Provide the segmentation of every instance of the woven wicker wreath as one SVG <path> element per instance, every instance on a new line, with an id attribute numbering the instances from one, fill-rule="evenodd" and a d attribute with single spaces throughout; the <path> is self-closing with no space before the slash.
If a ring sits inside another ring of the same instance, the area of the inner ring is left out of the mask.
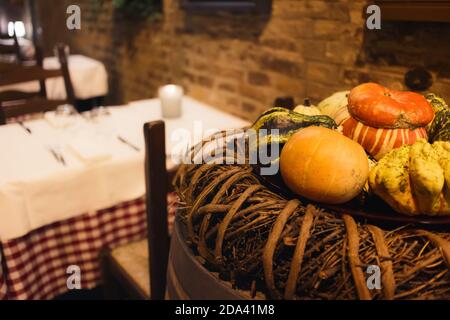
<path id="1" fill-rule="evenodd" d="M 204 165 L 185 165 L 181 167 L 175 180 L 175 185 L 181 200 L 181 214 L 188 230 L 188 242 L 209 270 L 219 273 L 221 278 L 231 282 L 235 288 L 249 291 L 252 297 L 261 292 L 268 298 L 286 299 L 450 299 L 450 233 L 421 230 L 410 226 L 384 230 L 376 226 L 355 221 L 351 215 L 339 215 L 322 210 L 315 206 L 302 204 L 298 199 L 289 200 L 268 190 L 260 181 L 248 165 Z M 381 273 L 381 289 L 370 290 L 367 284 L 367 267 L 372 265 L 379 266 Z"/>

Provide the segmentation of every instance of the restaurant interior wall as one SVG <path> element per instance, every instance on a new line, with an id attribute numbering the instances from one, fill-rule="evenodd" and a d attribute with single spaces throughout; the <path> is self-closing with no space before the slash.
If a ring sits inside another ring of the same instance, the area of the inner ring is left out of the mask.
<path id="1" fill-rule="evenodd" d="M 159 86 L 171 82 L 182 84 L 189 95 L 251 121 L 278 96 L 293 96 L 299 104 L 306 96 L 316 102 L 338 90 L 344 90 L 362 82 L 375 81 L 395 89 L 404 89 L 405 71 L 418 66 L 426 68 L 433 76 L 432 90 L 450 100 L 450 41 L 450 23 L 382 21 L 381 30 L 368 30 L 365 25 L 364 9 L 369 0 L 274 0 L 271 15 L 207 14 L 188 13 L 179 8 L 179 0 L 164 0 L 161 19 L 151 22 L 144 19 L 134 19 L 123 15 L 112 7 L 111 1 L 104 1 L 100 7 L 92 0 L 39 0 L 47 51 L 55 40 L 63 40 L 70 43 L 73 52 L 81 53 L 103 61 L 108 68 L 111 90 L 107 102 L 120 103 L 155 96 Z M 69 31 L 64 27 L 66 15 L 52 12 L 64 12 L 68 4 L 79 4 L 82 10 L 82 29 Z"/>

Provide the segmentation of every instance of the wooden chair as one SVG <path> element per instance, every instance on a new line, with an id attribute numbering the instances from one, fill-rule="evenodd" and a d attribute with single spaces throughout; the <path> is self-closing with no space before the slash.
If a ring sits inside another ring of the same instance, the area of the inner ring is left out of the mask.
<path id="1" fill-rule="evenodd" d="M 35 113 L 48 111 L 56 109 L 59 105 L 66 104 L 75 104 L 75 97 L 68 67 L 67 55 L 63 44 L 58 44 L 56 49 L 61 68 L 54 70 L 48 70 L 43 68 L 39 49 L 37 52 L 37 65 L 27 65 L 0 63 L 0 86 L 12 85 L 32 81 L 40 81 L 40 92 L 23 92 L 15 90 L 11 90 L 0 92 L 0 122 L 3 118 L 3 125 L 6 118 L 19 116 L 31 113 Z M 63 77 L 67 96 L 66 100 L 48 100 L 45 85 L 45 80 L 50 78 Z"/>
<path id="2" fill-rule="evenodd" d="M 4 40 L 0 42 L 0 55 L 4 55 L 11 56 L 17 61 L 15 62 L 19 62 L 23 61 L 23 58 L 20 50 L 20 46 L 16 35 L 14 32 L 13 36 L 10 36 L 6 34 L 0 34 L 0 40 Z"/>
<path id="3" fill-rule="evenodd" d="M 146 200 L 148 231 L 148 239 L 122 246 L 105 253 L 102 258 L 102 270 L 105 298 L 110 299 L 124 298 L 161 300 L 165 297 L 166 276 L 169 248 L 169 239 L 167 217 L 167 195 L 169 188 L 169 180 L 174 174 L 175 170 L 167 171 L 166 167 L 165 144 L 165 127 L 163 121 L 155 121 L 144 125 L 144 132 L 146 147 L 145 169 L 146 173 Z"/>

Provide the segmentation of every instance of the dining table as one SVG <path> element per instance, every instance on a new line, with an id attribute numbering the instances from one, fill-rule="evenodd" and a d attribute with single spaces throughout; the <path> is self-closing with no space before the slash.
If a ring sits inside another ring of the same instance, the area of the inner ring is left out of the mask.
<path id="1" fill-rule="evenodd" d="M 107 96 L 108 91 L 108 78 L 105 66 L 101 61 L 82 55 L 76 54 L 72 54 L 68 56 L 68 66 L 70 76 L 74 90 L 75 97 L 79 100 L 85 100 Z M 66 91 L 63 77 L 49 78 L 45 81 L 48 100 L 62 100 L 66 99 Z M 39 81 L 31 81 L 7 86 L 0 86 L 0 91 L 15 90 L 25 92 L 38 92 L 40 88 Z M 57 57 L 52 56 L 43 58 L 43 68 L 50 70 L 59 69 L 60 65 Z"/>
<path id="2" fill-rule="evenodd" d="M 0 264 L 0 299 L 50 299 L 68 291 L 68 271 L 71 266 L 77 266 L 80 270 L 82 289 L 90 289 L 100 285 L 100 253 L 104 250 L 142 239 L 146 236 L 145 191 L 145 172 L 144 168 L 145 148 L 143 125 L 154 120 L 164 120 L 166 128 L 166 143 L 167 165 L 169 169 L 177 165 L 186 150 L 214 132 L 248 126 L 249 122 L 185 95 L 182 101 L 182 112 L 180 117 L 163 119 L 159 99 L 149 99 L 132 102 L 124 106 L 103 107 L 82 113 L 66 111 L 46 112 L 42 118 L 0 126 Z M 169 198 L 169 211 L 173 214 L 177 199 L 171 194 Z"/>

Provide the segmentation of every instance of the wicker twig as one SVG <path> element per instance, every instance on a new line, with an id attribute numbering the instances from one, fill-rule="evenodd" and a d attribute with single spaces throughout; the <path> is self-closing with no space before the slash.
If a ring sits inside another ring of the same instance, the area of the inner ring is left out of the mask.
<path id="1" fill-rule="evenodd" d="M 377 250 L 378 256 L 381 260 L 382 279 L 383 285 L 383 290 L 385 295 L 385 299 L 392 300 L 395 294 L 395 287 L 396 287 L 394 274 L 393 269 L 392 259 L 390 255 L 389 250 L 385 242 L 383 231 L 379 228 L 369 224 L 368 228 L 372 235 Z"/>
<path id="2" fill-rule="evenodd" d="M 278 243 L 281 235 L 286 224 L 288 220 L 291 215 L 300 204 L 299 200 L 293 200 L 288 202 L 286 206 L 278 216 L 276 221 L 266 243 L 263 253 L 263 262 L 265 279 L 267 287 L 272 297 L 276 299 L 280 299 L 281 297 L 280 293 L 276 290 L 273 272 L 273 257 Z"/>
<path id="3" fill-rule="evenodd" d="M 292 260 L 288 278 L 287 283 L 286 281 L 285 299 L 292 299 L 295 293 L 296 289 L 298 274 L 301 268 L 302 263 L 304 255 L 306 244 L 310 234 L 310 229 L 312 225 L 316 209 L 312 206 L 308 206 L 303 221 L 298 238 L 298 240 L 294 254 Z"/>
<path id="4" fill-rule="evenodd" d="M 352 217 L 344 213 L 343 218 L 347 230 L 348 252 L 348 256 L 351 270 L 358 295 L 361 300 L 371 300 L 371 295 L 367 287 L 363 272 L 361 267 L 361 262 L 359 258 L 359 245 L 360 241 L 356 223 Z"/>

